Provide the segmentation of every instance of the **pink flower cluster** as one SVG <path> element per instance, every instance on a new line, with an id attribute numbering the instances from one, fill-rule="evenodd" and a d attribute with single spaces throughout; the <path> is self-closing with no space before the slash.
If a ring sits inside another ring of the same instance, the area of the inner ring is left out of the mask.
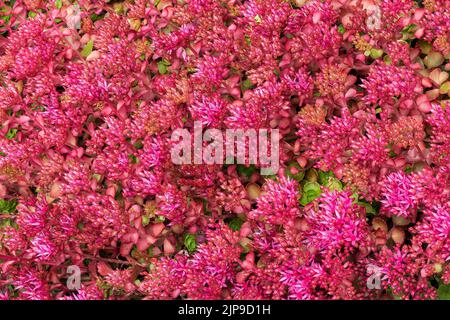
<path id="1" fill-rule="evenodd" d="M 450 0 L 129 0 L 117 1 L 95 0 L 15 0 L 0 3 L 0 299 L 446 299 L 450 299 Z M 171 160 L 171 133 L 179 127 L 193 131 L 195 120 L 207 128 L 280 129 L 280 168 L 275 176 L 262 176 L 257 165 L 175 165 Z"/>

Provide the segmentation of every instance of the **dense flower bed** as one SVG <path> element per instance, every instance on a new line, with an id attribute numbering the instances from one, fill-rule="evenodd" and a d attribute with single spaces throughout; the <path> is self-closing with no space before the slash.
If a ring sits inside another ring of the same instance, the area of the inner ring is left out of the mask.
<path id="1" fill-rule="evenodd" d="M 446 0 L 321 0 L 136 0 L 116 1 L 98 0 L 0 1 L 0 296 L 4 299 L 431 299 L 450 297 L 450 80 L 450 1 Z M 171 133 L 178 128 L 192 129 L 194 120 L 208 128 L 278 128 L 280 133 L 280 168 L 275 176 L 262 176 L 258 165 L 175 165 L 171 160 Z"/>

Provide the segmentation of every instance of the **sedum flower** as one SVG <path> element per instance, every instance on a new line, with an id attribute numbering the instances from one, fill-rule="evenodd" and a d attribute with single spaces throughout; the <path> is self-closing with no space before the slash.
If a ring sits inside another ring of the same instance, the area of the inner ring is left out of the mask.
<path id="1" fill-rule="evenodd" d="M 384 63 L 378 63 L 371 66 L 369 74 L 367 78 L 362 80 L 362 86 L 367 92 L 363 99 L 366 103 L 373 104 L 393 104 L 394 98 L 411 97 L 415 97 L 415 88 L 417 84 L 416 76 L 412 70 L 406 67 L 399 67 L 392 65 L 388 65 Z"/>
<path id="2" fill-rule="evenodd" d="M 368 245 L 368 227 L 365 218 L 363 208 L 354 203 L 350 193 L 333 191 L 325 193 L 318 199 L 319 203 L 318 209 L 311 208 L 304 214 L 309 227 L 304 241 L 308 245 L 320 251 L 331 252 L 342 249 L 349 252 L 355 248 L 363 247 Z"/>
<path id="3" fill-rule="evenodd" d="M 450 104 L 447 103 L 442 106 L 435 104 L 432 109 L 431 114 L 428 120 L 432 127 L 433 128 L 431 136 L 431 150 L 433 157 L 437 163 L 445 165 L 449 163 L 450 157 L 449 128 L 450 126 Z"/>
<path id="4" fill-rule="evenodd" d="M 387 176 L 383 183 L 381 195 L 382 210 L 389 215 L 393 215 L 408 218 L 414 218 L 416 214 L 417 208 L 416 186 L 415 185 L 412 176 L 399 172 L 393 173 Z"/>
<path id="5" fill-rule="evenodd" d="M 271 224 L 279 225 L 280 224 L 291 223 L 295 217 L 299 215 L 298 202 L 298 186 L 296 181 L 282 177 L 278 183 L 270 179 L 263 187 L 262 194 L 257 200 L 257 209 L 249 213 L 249 217 L 256 220 Z"/>
<path id="6" fill-rule="evenodd" d="M 131 299 L 433 299 L 440 296 L 450 281 L 449 226 L 450 167 L 448 83 L 449 0 L 313 1 L 258 0 L 116 1 L 95 0 L 61 1 L 21 0 L 0 2 L 0 228 L 0 299 L 122 300 Z M 234 164 L 175 164 L 171 158 L 173 130 L 191 129 L 197 120 L 207 129 L 279 129 L 279 168 L 273 176 L 263 176 L 259 164 Z M 79 266 L 82 273 L 79 290 L 67 288 L 68 266 Z M 380 274 L 381 288 L 370 288 L 371 280 Z"/>

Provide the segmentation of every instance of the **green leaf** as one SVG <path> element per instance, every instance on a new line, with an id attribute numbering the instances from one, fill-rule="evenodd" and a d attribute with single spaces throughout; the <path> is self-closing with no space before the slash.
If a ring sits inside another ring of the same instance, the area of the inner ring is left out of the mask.
<path id="1" fill-rule="evenodd" d="M 81 52 L 81 56 L 85 58 L 89 56 L 92 52 L 93 50 L 94 44 L 93 40 L 90 40 L 85 46 Z"/>
<path id="2" fill-rule="evenodd" d="M 209 216 L 213 213 L 209 210 L 208 209 L 208 202 L 205 198 L 201 198 L 202 202 L 203 210 L 205 215 Z"/>
<path id="3" fill-rule="evenodd" d="M 237 168 L 237 172 L 246 176 L 249 177 L 256 171 L 256 167 L 253 165 L 251 165 L 247 167 L 244 165 L 238 165 Z"/>
<path id="4" fill-rule="evenodd" d="M 334 178 L 335 176 L 333 172 L 331 171 L 318 171 L 318 175 L 320 184 L 325 185 L 327 184 L 330 178 Z"/>
<path id="5" fill-rule="evenodd" d="M 234 231 L 239 231 L 244 221 L 241 219 L 236 217 L 231 220 L 228 225 Z"/>
<path id="6" fill-rule="evenodd" d="M 249 36 L 247 35 L 243 36 L 245 37 L 245 40 L 248 46 L 249 45 L 250 47 L 251 43 L 251 40 Z"/>
<path id="7" fill-rule="evenodd" d="M 57 9 L 61 9 L 62 7 L 62 0 L 56 0 L 55 2 L 55 6 Z"/>
<path id="8" fill-rule="evenodd" d="M 9 129 L 9 131 L 7 132 L 5 136 L 6 138 L 11 140 L 12 139 L 15 137 L 18 131 L 18 129 Z"/>
<path id="9" fill-rule="evenodd" d="M 411 24 L 407 26 L 400 32 L 403 34 L 414 33 L 415 29 L 418 26 L 414 24 Z"/>
<path id="10" fill-rule="evenodd" d="M 344 34 L 346 32 L 345 28 L 341 23 L 338 27 L 338 31 L 340 34 Z"/>
<path id="11" fill-rule="evenodd" d="M 15 223 L 13 219 L 7 218 L 5 219 L 0 219 L 0 228 L 8 227 L 12 227 L 16 229 L 16 230 L 18 229 L 18 225 Z"/>
<path id="12" fill-rule="evenodd" d="M 32 11 L 29 11 L 28 13 L 28 17 L 31 18 L 32 18 L 36 17 L 37 13 Z"/>
<path id="13" fill-rule="evenodd" d="M 319 183 L 315 182 L 308 182 L 304 184 L 302 198 L 300 199 L 300 203 L 304 206 L 310 203 L 320 196 L 322 192 L 321 191 Z"/>
<path id="14" fill-rule="evenodd" d="M 356 193 L 354 193 L 349 197 L 354 199 L 353 203 L 358 203 L 359 199 L 359 194 L 355 192 Z"/>
<path id="15" fill-rule="evenodd" d="M 383 57 L 383 61 L 388 65 L 390 65 L 392 63 L 392 59 L 387 55 L 386 55 Z"/>
<path id="16" fill-rule="evenodd" d="M 33 111 L 37 111 L 44 112 L 46 110 L 44 106 L 34 103 L 33 103 L 31 107 L 32 112 Z"/>
<path id="17" fill-rule="evenodd" d="M 322 171 L 318 171 L 319 180 L 320 184 L 326 187 L 331 191 L 338 190 L 338 191 L 342 191 L 343 187 L 343 185 L 341 181 L 335 177 L 334 173 L 331 171 L 326 171 L 328 172 Z"/>
<path id="18" fill-rule="evenodd" d="M 258 15 L 257 14 L 254 18 L 255 22 L 257 23 L 261 23 L 262 22 L 262 18 Z"/>
<path id="19" fill-rule="evenodd" d="M 94 14 L 91 15 L 91 20 L 94 22 L 101 19 L 105 16 L 105 13 L 98 14 L 98 15 L 94 13 Z"/>
<path id="20" fill-rule="evenodd" d="M 0 17 L 0 20 L 1 18 L 4 22 L 4 24 L 8 24 L 12 16 L 12 14 L 8 14 L 10 15 L 5 15 Z"/>
<path id="21" fill-rule="evenodd" d="M 389 153 L 389 157 L 392 158 L 396 157 L 398 155 L 392 150 L 390 150 Z"/>
<path id="22" fill-rule="evenodd" d="M 315 194 L 320 194 L 321 192 L 320 186 L 319 183 L 315 182 L 308 182 L 304 184 L 303 191 L 307 193 L 310 192 L 317 193 Z"/>
<path id="23" fill-rule="evenodd" d="M 3 213 L 11 213 L 15 211 L 16 210 L 17 202 L 16 200 L 12 200 L 8 201 L 3 199 L 0 199 L 0 212 Z"/>
<path id="24" fill-rule="evenodd" d="M 244 91 L 252 88 L 253 86 L 253 85 L 250 79 L 247 79 L 242 82 L 241 87 L 242 91 Z"/>
<path id="25" fill-rule="evenodd" d="M 160 60 L 157 64 L 158 70 L 158 72 L 162 75 L 167 73 L 167 68 L 166 64 L 165 64 L 161 61 Z"/>
<path id="26" fill-rule="evenodd" d="M 196 242 L 196 238 L 195 235 L 191 234 L 187 234 L 185 237 L 184 242 L 184 244 L 187 249 L 189 253 L 191 253 L 195 251 L 197 246 Z"/>
<path id="27" fill-rule="evenodd" d="M 372 59 L 376 59 L 382 56 L 383 54 L 384 53 L 382 49 L 378 49 L 372 48 L 370 51 L 370 56 Z"/>
<path id="28" fill-rule="evenodd" d="M 138 148 L 138 150 L 143 148 L 143 144 L 141 139 L 137 140 L 133 145 L 137 150 Z"/>
<path id="29" fill-rule="evenodd" d="M 325 185 L 330 191 L 335 191 L 333 190 L 341 191 L 343 190 L 343 186 L 341 181 L 334 177 L 330 177 Z"/>
<path id="30" fill-rule="evenodd" d="M 166 59 L 162 59 L 161 62 L 162 63 L 167 66 L 170 66 L 171 64 L 171 62 Z"/>
<path id="31" fill-rule="evenodd" d="M 148 225 L 150 221 L 149 217 L 147 215 L 143 215 L 142 218 L 142 226 L 144 226 L 144 227 Z"/>
<path id="32" fill-rule="evenodd" d="M 428 54 L 432 49 L 432 45 L 429 43 L 423 40 L 420 40 L 418 43 L 422 53 L 424 54 Z"/>
<path id="33" fill-rule="evenodd" d="M 441 284 L 438 289 L 438 299 L 441 300 L 450 300 L 450 284 L 444 285 L 445 284 Z"/>
<path id="34" fill-rule="evenodd" d="M 132 164 L 136 164 L 139 163 L 139 158 L 132 154 L 129 154 L 128 157 L 130 160 Z"/>

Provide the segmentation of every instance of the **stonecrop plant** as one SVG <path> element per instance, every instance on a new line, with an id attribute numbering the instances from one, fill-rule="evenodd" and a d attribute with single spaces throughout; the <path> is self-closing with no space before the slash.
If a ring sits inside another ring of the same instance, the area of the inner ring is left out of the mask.
<path id="1" fill-rule="evenodd" d="M 27 0 L 0 1 L 0 300 L 50 299 L 406 299 L 450 299 L 450 0 Z M 174 164 L 171 156 L 173 131 L 181 127 L 192 132 L 196 121 L 206 129 L 279 129 L 279 170 L 272 175 L 262 175 L 260 163 Z"/>

